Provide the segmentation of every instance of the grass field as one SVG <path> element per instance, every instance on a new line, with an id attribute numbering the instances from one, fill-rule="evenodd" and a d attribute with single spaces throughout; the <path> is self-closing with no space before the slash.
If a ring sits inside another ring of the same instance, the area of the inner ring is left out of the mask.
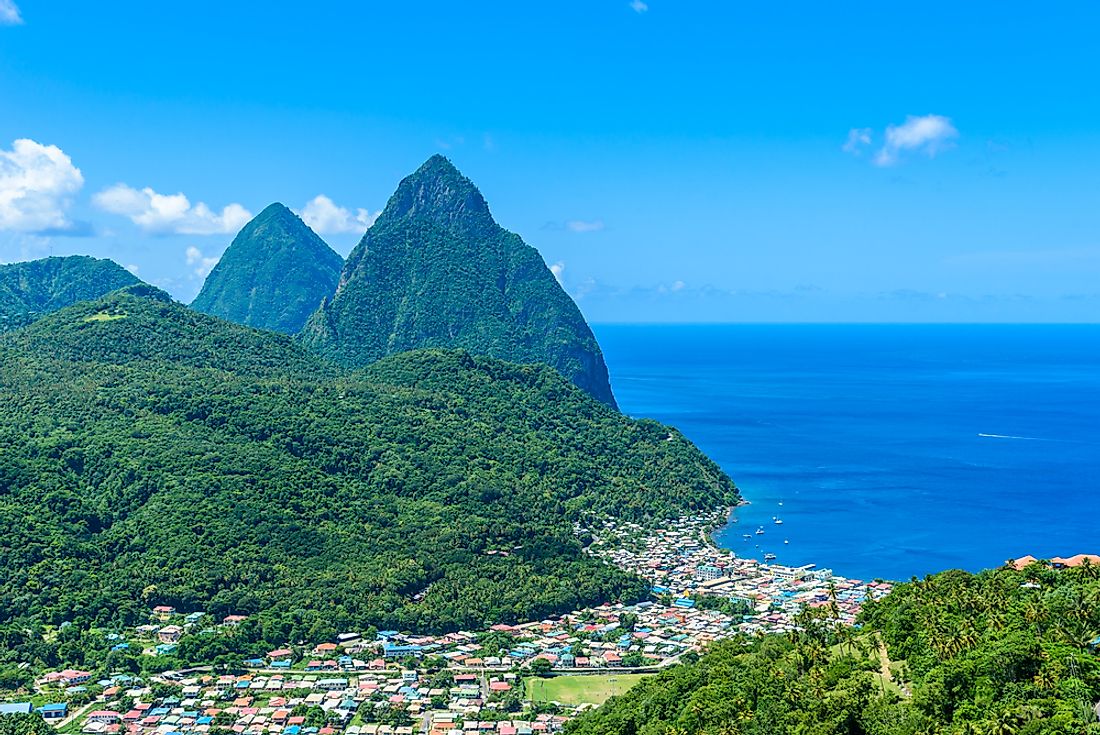
<path id="1" fill-rule="evenodd" d="M 126 318 L 127 314 L 111 314 L 104 312 L 100 312 L 93 315 L 85 317 L 82 321 L 87 322 L 102 322 L 118 320 Z"/>
<path id="2" fill-rule="evenodd" d="M 636 684 L 645 675 L 639 674 L 612 674 L 610 675 L 589 675 L 559 676 L 543 679 L 532 677 L 525 680 L 527 698 L 537 702 L 558 702 L 571 705 L 586 704 L 601 704 L 610 697 L 624 693 Z"/>

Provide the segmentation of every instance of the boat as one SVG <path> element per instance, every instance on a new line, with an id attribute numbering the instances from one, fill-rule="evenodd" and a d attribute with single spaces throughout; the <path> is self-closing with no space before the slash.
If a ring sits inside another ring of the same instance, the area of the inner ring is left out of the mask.
<path id="1" fill-rule="evenodd" d="M 773 553 L 768 553 L 764 554 L 764 561 L 769 561 L 773 560 L 777 558 L 775 554 Z"/>
<path id="2" fill-rule="evenodd" d="M 779 518 L 777 517 L 773 519 L 775 524 L 779 525 L 783 524 L 783 521 Z"/>
<path id="3" fill-rule="evenodd" d="M 765 532 L 762 526 L 755 531 L 756 535 L 761 535 L 765 533 Z"/>
<path id="4" fill-rule="evenodd" d="M 789 540 L 787 540 L 785 539 L 783 543 L 785 544 L 789 544 Z"/>
<path id="5" fill-rule="evenodd" d="M 747 540 L 751 538 L 751 534 L 746 533 L 742 535 L 744 539 Z"/>

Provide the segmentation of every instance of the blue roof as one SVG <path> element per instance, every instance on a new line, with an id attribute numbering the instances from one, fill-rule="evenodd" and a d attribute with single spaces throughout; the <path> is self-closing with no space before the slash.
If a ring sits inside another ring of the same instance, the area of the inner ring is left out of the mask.
<path id="1" fill-rule="evenodd" d="M 290 668 L 292 663 L 288 660 L 281 660 L 279 661 L 275 661 L 270 664 L 270 668 Z"/>
<path id="2" fill-rule="evenodd" d="M 32 712 L 32 704 L 29 702 L 20 702 L 18 703 L 6 703 L 0 704 L 0 715 L 7 714 L 26 714 Z"/>
<path id="3" fill-rule="evenodd" d="M 213 717 L 209 716 L 203 716 L 196 719 L 196 724 L 201 725 L 207 725 L 213 723 Z"/>
<path id="4" fill-rule="evenodd" d="M 43 705 L 36 710 L 39 712 L 55 712 L 59 711 L 63 712 L 67 710 L 67 703 L 51 703 Z"/>
<path id="5" fill-rule="evenodd" d="M 284 729 L 283 732 L 286 735 L 298 735 L 301 731 L 301 727 L 297 725 L 293 725 Z"/>
<path id="6" fill-rule="evenodd" d="M 696 601 L 684 598 L 681 598 L 674 601 L 674 605 L 681 608 L 692 608 L 695 606 L 695 602 Z"/>

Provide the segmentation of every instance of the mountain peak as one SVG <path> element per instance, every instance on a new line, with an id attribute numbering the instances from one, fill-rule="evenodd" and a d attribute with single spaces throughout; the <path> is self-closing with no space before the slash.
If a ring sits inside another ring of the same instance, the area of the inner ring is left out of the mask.
<path id="1" fill-rule="evenodd" d="M 581 312 L 553 276 L 538 251 L 495 223 L 480 192 L 446 157 L 436 155 L 403 180 L 384 211 L 349 256 L 334 294 L 315 312 L 301 332 L 304 343 L 344 366 L 360 367 L 390 354 L 418 348 L 457 348 L 514 362 L 547 364 L 606 405 L 615 406 L 603 355 Z"/>
<path id="2" fill-rule="evenodd" d="M 251 222 L 261 223 L 277 219 L 300 219 L 297 215 L 285 205 L 280 202 L 273 202 L 263 209 Z"/>
<path id="3" fill-rule="evenodd" d="M 343 260 L 293 212 L 280 202 L 268 206 L 241 230 L 210 274 L 192 305 L 196 310 L 245 325 L 287 333 L 296 333 L 324 297 L 334 292 Z"/>
<path id="4" fill-rule="evenodd" d="M 431 157 L 414 172 L 402 180 L 383 213 L 382 218 L 423 218 L 448 227 L 460 226 L 464 224 L 483 224 L 492 222 L 488 204 L 473 182 L 462 174 L 449 159 L 437 153 Z"/>

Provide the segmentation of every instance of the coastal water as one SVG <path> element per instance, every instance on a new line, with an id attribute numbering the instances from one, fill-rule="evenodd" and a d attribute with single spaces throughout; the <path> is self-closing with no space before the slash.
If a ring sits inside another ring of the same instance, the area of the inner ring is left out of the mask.
<path id="1" fill-rule="evenodd" d="M 1041 557 L 1100 551 L 1100 326 L 1000 325 L 602 325 L 595 328 L 609 365 L 614 389 L 622 411 L 675 425 L 730 474 L 751 504 L 738 509 L 717 540 L 743 557 L 775 553 L 780 564 L 814 563 L 848 577 L 902 579 L 952 568 L 979 570 L 1028 553 Z"/>

